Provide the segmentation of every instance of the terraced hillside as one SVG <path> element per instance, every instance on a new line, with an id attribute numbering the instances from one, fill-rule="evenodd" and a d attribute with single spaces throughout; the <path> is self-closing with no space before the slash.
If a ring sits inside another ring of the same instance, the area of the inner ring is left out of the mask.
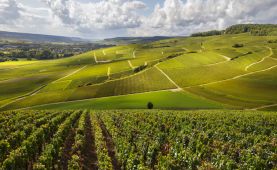
<path id="1" fill-rule="evenodd" d="M 245 111 L 155 111 L 143 110 L 121 111 L 116 111 L 31 111 L 13 111 L 0 113 L 0 167 L 4 170 L 32 169 L 36 170 L 57 169 L 98 169 L 102 170 L 123 169 L 236 169 L 276 169 L 276 132 L 277 116 L 276 112 Z"/>
<path id="2" fill-rule="evenodd" d="M 276 110 L 277 102 L 277 42 L 277 36 L 254 36 L 246 34 L 230 34 L 206 37 L 173 38 L 145 44 L 132 44 L 100 49 L 69 58 L 54 60 L 5 62 L 0 64 L 0 104 L 1 110 L 18 109 L 23 108 L 50 109 L 54 108 L 67 109 L 94 108 L 145 108 L 148 101 L 154 102 L 154 108 L 181 109 L 219 109 L 223 108 L 234 109 L 257 109 Z"/>

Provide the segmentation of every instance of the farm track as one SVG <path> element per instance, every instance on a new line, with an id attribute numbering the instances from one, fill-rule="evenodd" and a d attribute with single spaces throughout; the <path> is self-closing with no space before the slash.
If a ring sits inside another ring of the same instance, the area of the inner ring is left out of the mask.
<path id="1" fill-rule="evenodd" d="M 111 69 L 111 67 L 108 67 L 107 73 L 108 79 L 110 79 Z"/>
<path id="2" fill-rule="evenodd" d="M 197 95 L 187 90 L 185 90 L 182 88 L 167 75 L 164 71 L 159 68 L 157 67 L 159 66 L 155 66 L 170 82 L 176 86 L 176 89 L 172 89 L 169 91 L 175 92 L 179 92 L 181 91 L 189 93 L 192 95 L 196 96 L 202 99 L 214 102 L 216 102 L 216 101 L 209 99 L 203 96 Z"/>
<path id="3" fill-rule="evenodd" d="M 132 64 L 130 60 L 128 60 L 128 63 L 131 68 L 131 69 L 135 69 L 135 68 Z"/>
<path id="4" fill-rule="evenodd" d="M 109 63 L 113 61 L 111 60 L 104 60 L 106 61 L 102 60 L 98 60 L 95 52 L 94 53 L 94 59 L 96 64 L 103 63 Z"/>
<path id="5" fill-rule="evenodd" d="M 218 55 L 222 57 L 227 61 L 230 61 L 232 59 L 224 55 Z"/>
<path id="6" fill-rule="evenodd" d="M 232 59 L 228 57 L 223 55 L 219 55 L 219 56 L 224 58 L 226 60 L 224 61 L 219 62 L 206 65 L 203 65 L 208 67 L 212 66 L 225 63 L 227 63 L 228 62 Z"/>
<path id="7" fill-rule="evenodd" d="M 270 53 L 270 54 L 262 58 L 260 61 L 256 62 L 253 63 L 245 67 L 245 71 L 248 71 L 249 68 L 264 61 L 265 59 L 269 58 L 274 54 L 272 50 L 273 49 L 269 47 L 265 47 L 269 49 Z"/>
<path id="8" fill-rule="evenodd" d="M 63 148 L 64 146 L 63 151 L 61 157 L 61 167 L 63 170 L 67 170 L 68 168 L 68 163 L 71 158 L 72 154 L 72 147 L 74 143 L 74 138 L 76 134 L 76 132 L 74 128 L 72 128 L 69 133 L 68 137 L 66 139 Z"/>
<path id="9" fill-rule="evenodd" d="M 254 74 L 263 72 L 273 69 L 277 67 L 277 65 L 275 65 L 266 69 L 256 71 L 243 74 L 230 78 L 226 79 L 213 82 L 203 84 L 192 86 L 188 86 L 183 88 L 188 88 L 195 87 L 204 86 L 208 85 L 215 84 L 223 82 L 237 79 L 243 77 Z"/>
<path id="10" fill-rule="evenodd" d="M 182 88 L 171 79 L 167 74 L 156 65 L 155 68 L 161 72 L 172 84 L 176 86 L 179 91 L 182 91 Z"/>
<path id="11" fill-rule="evenodd" d="M 78 69 L 67 75 L 52 82 L 50 83 L 54 83 L 66 78 L 71 76 L 79 72 L 87 67 L 87 65 L 84 66 Z"/>
<path id="12" fill-rule="evenodd" d="M 277 106 L 276 102 L 275 104 L 267 105 L 260 106 L 255 108 L 249 109 L 246 110 L 259 110 L 263 109 Z"/>
<path id="13" fill-rule="evenodd" d="M 17 97 L 11 99 L 12 101 L 5 104 L 1 106 L 0 105 L 0 109 L 5 107 L 13 103 L 24 99 L 28 97 L 28 96 L 32 96 L 40 92 L 43 88 L 47 86 L 48 85 L 44 85 L 40 87 L 31 92 L 21 96 Z"/>
<path id="14" fill-rule="evenodd" d="M 112 161 L 113 168 L 114 170 L 118 170 L 121 169 L 118 161 L 115 155 L 115 148 L 112 137 L 106 128 L 106 127 L 103 121 L 99 118 L 98 119 L 102 133 L 104 137 L 105 143 L 106 141 L 106 146 L 108 150 L 108 154 L 110 157 Z"/>
<path id="15" fill-rule="evenodd" d="M 24 99 L 30 96 L 33 96 L 37 94 L 44 88 L 48 85 L 52 83 L 54 83 L 58 81 L 68 77 L 77 73 L 87 67 L 87 65 L 86 65 L 81 68 L 77 70 L 76 70 L 69 74 L 63 77 L 53 81 L 45 85 L 42 85 L 42 86 L 38 88 L 33 91 L 21 96 L 13 98 L 15 99 L 13 100 L 12 101 L 5 104 L 1 106 L 0 105 L 0 109 L 5 107 L 11 104 Z"/>
<path id="16" fill-rule="evenodd" d="M 85 170 L 89 170 L 93 169 L 97 170 L 98 169 L 97 162 L 98 162 L 97 157 L 96 151 L 95 140 L 94 132 L 92 127 L 92 123 L 90 120 L 90 114 L 87 114 L 85 122 L 85 138 L 84 149 L 82 153 L 83 153 L 83 158 L 82 162 L 83 168 Z"/>
<path id="17" fill-rule="evenodd" d="M 190 50 L 186 48 L 181 48 L 187 52 L 191 51 Z"/>

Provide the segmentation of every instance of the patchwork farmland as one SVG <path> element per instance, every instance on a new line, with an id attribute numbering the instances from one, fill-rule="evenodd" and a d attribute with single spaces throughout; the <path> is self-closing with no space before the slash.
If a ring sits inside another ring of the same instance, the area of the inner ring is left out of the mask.
<path id="1" fill-rule="evenodd" d="M 48 170 L 57 169 L 74 170 L 85 169 L 114 170 L 193 169 L 276 169 L 277 99 L 277 38 L 271 25 L 264 26 L 269 35 L 263 35 L 260 31 L 243 33 L 235 31 L 245 27 L 239 25 L 224 31 L 215 31 L 200 33 L 187 37 L 166 38 L 161 40 L 135 44 L 129 43 L 123 45 L 107 46 L 70 57 L 48 60 L 31 60 L 7 61 L 0 63 L 0 170 Z M 234 29 L 235 33 L 229 35 L 230 30 Z M 259 26 L 251 26 L 260 30 Z"/>
<path id="2" fill-rule="evenodd" d="M 153 103 L 160 108 L 175 109 L 207 109 L 211 108 L 246 109 L 271 109 L 277 102 L 277 83 L 276 79 L 277 65 L 277 48 L 276 43 L 268 43 L 277 39 L 277 36 L 254 36 L 247 33 L 242 34 L 229 34 L 206 37 L 192 37 L 167 39 L 144 44 L 132 44 L 100 49 L 72 57 L 54 60 L 32 61 L 12 61 L 0 63 L 0 106 L 1 110 L 48 107 L 56 106 L 68 103 L 68 108 L 75 101 L 79 103 L 83 101 L 90 107 L 88 103 L 94 104 L 98 100 L 106 100 L 110 97 L 122 98 L 126 103 L 122 108 L 137 108 L 133 104 L 128 106 L 128 101 L 123 99 L 131 96 L 135 101 L 134 96 L 147 93 L 150 97 L 152 93 L 157 99 L 157 94 L 164 91 L 173 96 L 178 95 L 185 99 L 193 98 L 193 101 L 182 101 L 184 106 L 168 104 L 161 108 L 158 103 Z M 138 108 L 144 108 L 149 101 L 145 97 L 143 106 L 137 104 Z M 187 107 L 186 103 L 203 103 L 204 104 Z M 243 44 L 243 47 L 234 47 L 234 44 Z M 166 103 L 165 100 L 154 101 Z"/>

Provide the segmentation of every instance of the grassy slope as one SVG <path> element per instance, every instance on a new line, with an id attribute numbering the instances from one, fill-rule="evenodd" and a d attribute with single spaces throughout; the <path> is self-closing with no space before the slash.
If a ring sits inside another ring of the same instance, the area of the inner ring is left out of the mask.
<path id="1" fill-rule="evenodd" d="M 142 94 L 138 94 L 122 96 L 118 96 L 87 100 L 83 101 L 79 101 L 68 103 L 53 104 L 35 107 L 31 109 L 62 109 L 60 110 L 69 109 L 138 109 L 145 109 L 148 102 L 152 102 L 155 108 L 166 109 L 216 109 L 223 108 L 223 106 L 217 103 L 203 99 L 185 92 L 179 92 L 164 91 L 160 92 L 154 92 Z"/>
<path id="2" fill-rule="evenodd" d="M 13 109 L 51 103 L 100 97 L 121 95 L 177 88 L 168 78 L 155 68 L 151 68 L 156 65 L 166 73 L 170 79 L 171 79 L 186 91 L 198 95 L 198 98 L 188 105 L 185 103 L 177 105 L 183 108 L 189 108 L 197 103 L 202 104 L 201 108 L 209 108 L 208 105 L 201 102 L 202 97 L 224 104 L 233 106 L 233 108 L 250 108 L 277 103 L 276 92 L 276 69 L 272 69 L 262 72 L 258 72 L 276 66 L 277 62 L 277 50 L 276 44 L 270 44 L 266 42 L 270 39 L 277 39 L 277 37 L 271 36 L 264 37 L 258 36 L 250 36 L 246 34 L 230 35 L 206 37 L 184 38 L 169 39 L 155 42 L 143 45 L 128 45 L 96 50 L 80 55 L 64 59 L 45 61 L 24 61 L 0 63 L 0 105 L 5 106 L 4 109 Z M 111 108 L 115 107 L 117 108 L 126 106 L 119 105 L 117 101 L 130 100 L 124 96 L 117 99 L 112 98 L 104 100 L 110 102 L 115 101 Z M 135 67 L 144 65 L 147 64 L 147 70 L 134 74 L 133 71 Z M 171 97 L 169 103 L 173 103 L 165 106 L 177 107 L 173 104 L 179 102 L 178 97 Z M 231 80 L 227 80 L 240 75 L 246 74 L 257 71 L 257 73 L 245 76 Z M 239 48 L 233 48 L 232 45 L 236 43 L 243 43 L 245 47 Z M 137 95 L 132 95 L 133 99 L 130 101 L 139 101 L 141 94 Z M 169 56 L 182 53 L 181 56 L 171 59 L 165 59 Z M 46 85 L 47 86 L 32 94 L 32 91 Z M 133 105 L 143 109 L 145 104 Z M 263 60 L 262 59 L 270 55 L 270 47 L 273 53 L 270 57 Z M 257 62 L 257 63 L 245 70 L 246 67 Z M 131 108 L 127 101 L 126 108 Z M 94 107 L 102 107 L 100 103 Z M 160 94 L 155 92 L 155 96 L 162 95 Z M 206 84 L 206 83 L 218 82 L 213 84 Z M 227 61 L 226 57 L 233 60 Z M 19 97 L 26 95 L 23 99 Z"/>

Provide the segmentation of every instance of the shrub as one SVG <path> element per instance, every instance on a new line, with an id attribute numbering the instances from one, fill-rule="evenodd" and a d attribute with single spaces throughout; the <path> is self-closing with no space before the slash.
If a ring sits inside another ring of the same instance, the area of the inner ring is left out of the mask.
<path id="1" fill-rule="evenodd" d="M 277 40 L 269 40 L 268 43 L 277 43 Z"/>
<path id="2" fill-rule="evenodd" d="M 232 46 L 232 47 L 236 48 L 240 48 L 244 46 L 243 44 L 239 44 L 237 43 Z"/>
<path id="3" fill-rule="evenodd" d="M 152 102 L 148 102 L 147 106 L 149 110 L 150 109 L 153 109 L 154 106 Z"/>

